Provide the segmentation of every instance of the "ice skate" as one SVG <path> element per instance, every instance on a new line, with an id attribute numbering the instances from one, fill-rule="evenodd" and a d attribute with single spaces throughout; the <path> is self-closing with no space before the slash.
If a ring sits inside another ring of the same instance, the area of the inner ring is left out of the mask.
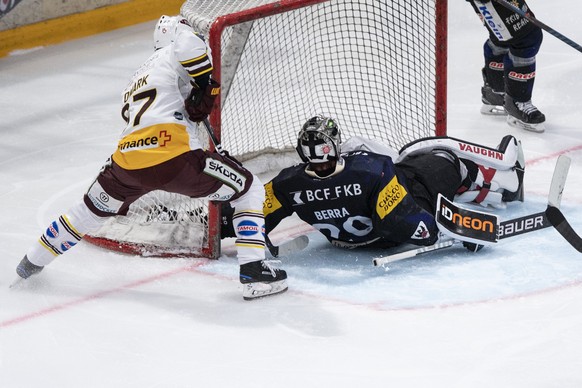
<path id="1" fill-rule="evenodd" d="M 16 273 L 23 279 L 26 279 L 33 275 L 37 274 L 43 270 L 44 266 L 38 266 L 34 264 L 29 261 L 26 255 L 24 257 L 18 265 L 16 269 Z"/>
<path id="2" fill-rule="evenodd" d="M 485 84 L 481 89 L 482 95 L 482 106 L 480 112 L 485 115 L 506 115 L 507 113 L 504 108 L 504 100 L 505 92 L 497 92 L 492 89 L 489 85 Z"/>
<path id="3" fill-rule="evenodd" d="M 545 115 L 541 112 L 530 101 L 524 102 L 513 101 L 515 100 L 506 94 L 504 107 L 508 114 L 507 121 L 509 125 L 515 127 L 534 132 L 541 133 L 545 131 Z"/>
<path id="4" fill-rule="evenodd" d="M 9 286 L 9 288 L 13 288 L 17 287 L 21 284 L 27 279 L 33 275 L 37 274 L 43 270 L 44 266 L 38 266 L 34 264 L 29 261 L 26 255 L 24 257 L 18 265 L 16 269 L 18 276 L 15 281 L 12 282 Z"/>
<path id="5" fill-rule="evenodd" d="M 276 294 L 286 291 L 288 288 L 286 279 L 287 279 L 286 271 L 272 268 L 267 261 L 262 260 L 244 264 L 240 266 L 240 281 L 243 285 L 243 299 L 250 300 Z"/>

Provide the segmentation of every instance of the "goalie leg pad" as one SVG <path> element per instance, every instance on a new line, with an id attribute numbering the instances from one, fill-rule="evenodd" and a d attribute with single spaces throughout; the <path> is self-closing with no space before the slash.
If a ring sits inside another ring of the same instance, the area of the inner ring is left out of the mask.
<path id="1" fill-rule="evenodd" d="M 502 141 L 498 148 L 493 148 L 465 141 L 455 138 L 447 136 L 439 137 L 429 137 L 417 140 L 406 145 L 400 150 L 398 159 L 395 162 L 400 162 L 408 157 L 419 154 L 432 152 L 434 148 L 443 149 L 447 149 L 453 152 L 460 158 L 464 158 L 474 161 L 476 164 L 494 168 L 500 170 L 505 170 L 514 168 L 518 158 L 520 150 L 520 143 L 513 136 L 509 135 L 502 139 Z M 511 142 L 512 139 L 516 141 Z"/>
<path id="2" fill-rule="evenodd" d="M 440 149 L 449 150 L 460 158 L 468 172 L 458 192 L 455 200 L 459 202 L 476 202 L 485 206 L 490 205 L 495 207 L 503 206 L 502 202 L 508 202 L 518 200 L 523 202 L 523 179 L 525 164 L 521 143 L 513 136 L 507 135 L 502 140 L 497 148 L 492 148 L 467 142 L 450 137 L 435 137 L 422 139 L 408 144 L 400 151 L 399 161 L 419 154 L 431 152 Z"/>

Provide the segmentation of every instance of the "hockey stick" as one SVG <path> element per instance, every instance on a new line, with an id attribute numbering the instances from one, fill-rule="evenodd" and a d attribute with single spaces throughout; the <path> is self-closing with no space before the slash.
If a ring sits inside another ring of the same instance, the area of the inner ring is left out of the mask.
<path id="1" fill-rule="evenodd" d="M 309 241 L 308 236 L 299 236 L 283 243 L 279 246 L 274 245 L 266 233 L 265 234 L 265 242 L 269 251 L 273 257 L 277 257 L 281 255 L 286 255 L 290 253 L 304 249 L 308 245 Z M 213 144 L 216 151 L 223 156 L 229 156 L 223 149 L 207 117 L 202 121 L 209 137 Z"/>
<path id="2" fill-rule="evenodd" d="M 309 238 L 305 235 L 301 235 L 284 242 L 277 246 L 273 245 L 269 238 L 265 235 L 266 244 L 270 252 L 273 257 L 285 256 L 292 253 L 303 250 L 308 246 L 309 242 Z"/>
<path id="3" fill-rule="evenodd" d="M 548 206 L 545 213 L 549 221 L 568 243 L 578 251 L 582 253 L 582 239 L 573 229 L 559 208 L 562 194 L 564 189 L 565 179 L 562 180 L 558 177 L 554 176 L 552 182 L 552 186 L 559 186 L 559 188 L 552 198 L 552 193 L 549 195 Z M 556 179 L 557 183 L 554 183 L 554 179 Z M 558 159 L 558 163 L 560 163 L 560 159 Z M 567 166 L 569 169 L 569 161 Z"/>
<path id="4" fill-rule="evenodd" d="M 559 209 L 561 199 L 571 160 L 567 156 L 561 155 L 558 159 L 553 175 L 548 198 L 548 207 L 545 211 L 511 219 L 501 222 L 497 231 L 497 240 L 515 236 L 547 228 L 553 225 L 558 231 L 573 247 L 582 252 L 582 239 L 573 230 Z M 373 266 L 379 266 L 392 262 L 414 257 L 421 254 L 451 247 L 456 242 L 462 241 L 447 236 L 444 240 L 430 246 L 415 248 L 383 257 L 373 259 Z"/>
<path id="5" fill-rule="evenodd" d="M 423 247 L 418 248 L 414 248 L 400 252 L 381 257 L 373 258 L 373 266 L 381 266 L 389 263 L 406 259 L 411 258 L 418 255 L 443 249 L 448 248 L 454 245 L 457 241 L 451 238 L 445 238 L 435 244 Z"/>
<path id="6" fill-rule="evenodd" d="M 574 247 L 577 251 L 582 253 L 582 239 L 574 230 L 566 219 L 560 209 L 552 206 L 548 206 L 546 213 L 547 217 L 550 222 L 554 227 L 572 247 Z"/>
<path id="7" fill-rule="evenodd" d="M 545 24 L 537 19 L 532 15 L 523 11 L 519 8 L 510 3 L 506 0 L 493 0 L 493 1 L 516 13 L 522 17 L 528 20 L 533 24 L 543 29 L 557 38 L 582 53 L 582 47 L 575 42 Z"/>
<path id="8" fill-rule="evenodd" d="M 552 225 L 546 216 L 545 211 L 503 221 L 499 224 L 498 239 L 503 239 L 547 228 Z M 379 266 L 392 262 L 414 257 L 418 255 L 443 249 L 448 248 L 461 241 L 453 238 L 445 237 L 445 239 L 438 242 L 436 244 L 424 247 L 413 247 L 408 250 L 373 259 L 373 266 Z"/>

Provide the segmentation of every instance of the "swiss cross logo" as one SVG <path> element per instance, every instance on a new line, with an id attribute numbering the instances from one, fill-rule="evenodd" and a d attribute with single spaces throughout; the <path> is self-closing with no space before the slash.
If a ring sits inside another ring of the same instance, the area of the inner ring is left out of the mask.
<path id="1" fill-rule="evenodd" d="M 171 141 L 172 137 L 172 136 L 167 134 L 167 131 L 164 130 L 160 132 L 159 137 L 159 145 L 160 147 L 164 147 L 166 144 L 166 143 Z"/>

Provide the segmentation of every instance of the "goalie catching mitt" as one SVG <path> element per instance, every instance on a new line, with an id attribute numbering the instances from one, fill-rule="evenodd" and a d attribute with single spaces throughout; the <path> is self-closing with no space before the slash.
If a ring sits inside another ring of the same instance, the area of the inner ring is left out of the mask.
<path id="1" fill-rule="evenodd" d="M 185 109 L 188 115 L 189 119 L 195 122 L 200 122 L 207 118 L 213 108 L 216 97 L 220 95 L 220 84 L 211 78 L 209 84 L 205 87 L 194 86 L 188 97 L 185 99 Z"/>

